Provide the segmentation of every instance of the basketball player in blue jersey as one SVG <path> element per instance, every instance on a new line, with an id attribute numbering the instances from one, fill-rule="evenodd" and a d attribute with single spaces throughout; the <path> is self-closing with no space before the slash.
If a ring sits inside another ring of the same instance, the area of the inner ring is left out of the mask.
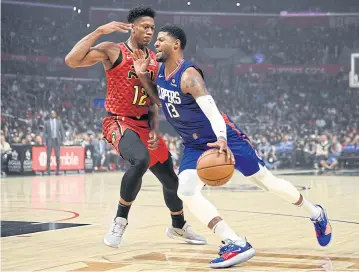
<path id="1" fill-rule="evenodd" d="M 219 152 L 226 152 L 229 158 L 235 161 L 235 168 L 256 185 L 307 211 L 314 225 L 318 242 L 322 246 L 329 245 L 332 231 L 324 208 L 319 205 L 314 205 L 304 198 L 290 182 L 276 177 L 264 166 L 264 162 L 258 156 L 247 136 L 231 122 L 227 115 L 220 113 L 212 97 L 207 90 L 203 78 L 202 72 L 192 63 L 183 59 L 183 51 L 186 45 L 186 37 L 184 31 L 177 26 L 167 25 L 160 29 L 155 46 L 157 50 L 156 59 L 162 63 L 157 76 L 156 87 L 151 81 L 146 72 L 149 61 L 145 59 L 143 51 L 136 51 L 133 56 L 135 69 L 153 102 L 160 104 L 168 121 L 182 137 L 185 148 L 179 171 L 179 180 L 178 195 L 198 219 L 222 239 L 223 245 L 219 251 L 219 256 L 210 262 L 210 268 L 226 268 L 244 262 L 255 256 L 255 249 L 242 237 L 237 235 L 220 216 L 217 209 L 202 195 L 201 191 L 204 185 L 199 178 L 196 171 L 196 162 L 203 152 L 211 148 L 218 148 Z"/>

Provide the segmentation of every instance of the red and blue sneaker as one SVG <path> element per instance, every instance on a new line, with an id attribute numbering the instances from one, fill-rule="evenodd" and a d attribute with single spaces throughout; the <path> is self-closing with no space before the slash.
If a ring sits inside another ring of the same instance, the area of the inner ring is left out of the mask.
<path id="1" fill-rule="evenodd" d="M 311 220 L 314 225 L 317 239 L 319 244 L 324 247 L 328 245 L 330 243 L 332 236 L 332 229 L 330 224 L 328 218 L 326 211 L 323 207 L 319 205 L 314 205 L 317 207 L 322 210 L 321 211 L 321 215 L 317 219 L 313 220 L 314 219 Z"/>
<path id="2" fill-rule="evenodd" d="M 244 262 L 250 259 L 256 255 L 256 251 L 246 240 L 244 245 L 240 245 L 234 241 L 227 239 L 221 242 L 224 244 L 220 249 L 218 258 L 214 259 L 210 262 L 210 268 L 227 268 Z"/>

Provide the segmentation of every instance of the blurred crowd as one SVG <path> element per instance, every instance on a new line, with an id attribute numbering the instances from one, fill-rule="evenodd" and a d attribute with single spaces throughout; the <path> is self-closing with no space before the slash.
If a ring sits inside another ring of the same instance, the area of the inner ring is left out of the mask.
<path id="1" fill-rule="evenodd" d="M 345 16 L 337 18 L 334 22 L 341 25 L 340 30 L 327 23 L 310 27 L 304 24 L 308 17 L 298 17 L 296 24 L 288 24 L 285 18 L 269 16 L 266 22 L 256 25 L 255 19 L 234 24 L 229 27 L 224 26 L 217 22 L 208 23 L 204 22 L 198 23 L 199 18 L 190 22 L 190 18 L 182 25 L 190 39 L 186 49 L 186 56 L 193 57 L 200 61 L 208 61 L 208 55 L 201 54 L 201 50 L 208 47 L 215 48 L 234 48 L 239 50 L 244 54 L 251 57 L 259 54 L 264 56 L 263 63 L 282 64 L 317 64 L 336 63 L 347 48 L 359 48 L 359 41 L 355 37 L 359 27 L 359 18 L 353 18 L 350 22 L 344 23 Z M 79 39 L 106 21 L 93 16 L 91 20 L 95 23 L 89 26 L 69 7 L 61 9 L 53 8 L 39 8 L 35 7 L 19 8 L 19 5 L 4 5 L 5 12 L 2 17 L 2 53 L 35 56 L 58 57 L 62 58 Z M 5 72 L 18 71 L 26 72 L 26 68 L 30 63 L 22 63 L 18 58 L 15 68 L 10 65 L 5 67 Z M 117 41 L 126 39 L 126 34 L 115 34 L 103 38 Z M 107 21 L 114 20 L 124 21 L 123 16 L 109 13 Z M 49 69 L 49 65 L 40 66 L 41 61 L 37 61 L 31 65 L 37 65 L 37 75 L 44 69 Z M 239 63 L 244 59 L 234 59 L 234 63 Z M 165 22 L 174 23 L 170 19 Z M 60 63 L 52 63 L 53 67 Z M 50 66 L 50 70 L 55 68 Z M 131 7 L 135 6 L 132 2 Z"/>
<path id="2" fill-rule="evenodd" d="M 263 28 L 255 28 L 251 25 L 239 25 L 229 28 L 189 25 L 185 26 L 189 41 L 186 57 L 202 64 L 214 65 L 215 75 L 206 76 L 208 88 L 215 99 L 220 109 L 228 113 L 250 138 L 269 167 L 296 167 L 299 160 L 302 166 L 329 169 L 335 168 L 342 149 L 348 146 L 359 146 L 359 90 L 348 87 L 348 73 L 343 71 L 336 75 L 314 74 L 264 74 L 249 72 L 234 76 L 233 69 L 242 59 L 235 59 L 225 62 L 212 59 L 203 54 L 203 48 L 238 48 L 249 58 L 248 62 L 258 62 L 253 56 L 257 54 L 263 55 L 262 63 L 286 65 L 323 64 L 339 64 L 344 50 L 359 48 L 359 41 L 354 34 L 358 33 L 358 26 L 352 25 L 339 29 L 326 27 L 300 28 L 289 27 L 282 23 L 272 23 Z M 17 12 L 6 12 L 2 18 L 2 47 L 3 63 L 1 89 L 1 153 L 8 152 L 12 144 L 42 145 L 43 125 L 51 110 L 55 110 L 62 120 L 66 134 L 64 145 L 94 145 L 96 171 L 123 169 L 126 165 L 118 154 L 104 141 L 102 133 L 102 119 L 106 114 L 102 107 L 94 103 L 94 99 L 104 96 L 106 84 L 100 64 L 82 78 L 73 78 L 75 71 L 63 66 L 63 57 L 78 40 L 91 30 L 71 10 L 67 13 L 61 9 L 47 8 L 40 9 L 39 13 L 29 12 L 35 7 L 23 9 L 18 5 L 5 5 L 6 10 L 16 9 Z M 181 156 L 182 147 L 180 138 L 164 126 L 162 132 L 177 167 Z M 166 1 L 157 0 L 157 4 L 166 8 Z M 6 58 L 6 54 L 17 54 L 19 58 Z M 33 59 L 25 56 L 40 56 L 45 58 Z M 116 4 L 122 1 L 112 1 Z"/>

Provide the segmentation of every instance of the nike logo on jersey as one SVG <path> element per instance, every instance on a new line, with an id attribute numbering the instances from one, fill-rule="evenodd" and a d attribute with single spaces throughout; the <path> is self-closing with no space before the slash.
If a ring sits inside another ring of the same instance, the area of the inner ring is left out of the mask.
<path id="1" fill-rule="evenodd" d="M 163 78 L 164 76 L 163 75 L 159 75 L 159 78 Z"/>

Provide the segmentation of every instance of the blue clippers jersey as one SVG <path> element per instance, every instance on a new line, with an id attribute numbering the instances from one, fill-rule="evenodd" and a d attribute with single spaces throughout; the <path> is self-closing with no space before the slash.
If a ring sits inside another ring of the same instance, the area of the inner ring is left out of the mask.
<path id="1" fill-rule="evenodd" d="M 167 120 L 175 129 L 182 138 L 185 146 L 202 145 L 209 142 L 215 142 L 217 139 L 212 129 L 211 124 L 198 105 L 192 95 L 182 93 L 180 86 L 181 78 L 182 74 L 187 68 L 192 67 L 197 68 L 191 61 L 184 61 L 172 74 L 169 78 L 165 78 L 164 70 L 165 66 L 163 63 L 160 69 L 156 81 L 159 97 L 162 103 L 162 108 Z"/>

